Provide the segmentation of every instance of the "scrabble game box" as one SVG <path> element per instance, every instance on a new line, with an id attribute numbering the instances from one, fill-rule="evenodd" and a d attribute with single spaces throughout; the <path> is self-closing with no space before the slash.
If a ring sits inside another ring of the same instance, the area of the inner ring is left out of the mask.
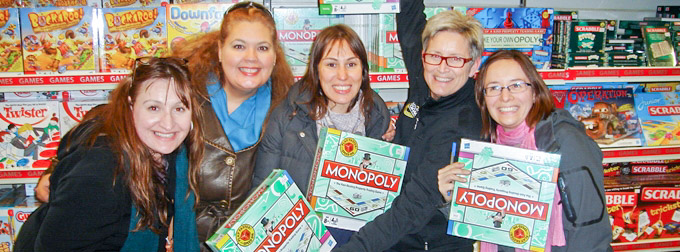
<path id="1" fill-rule="evenodd" d="M 606 58 L 604 54 L 605 43 L 607 34 L 607 22 L 603 20 L 582 20 L 580 21 L 571 21 L 569 29 L 569 35 L 567 45 L 567 63 L 569 67 L 576 66 L 603 66 Z"/>
<path id="2" fill-rule="evenodd" d="M 66 8 L 51 7 L 35 8 L 21 8 L 20 12 L 23 49 L 24 72 L 28 74 L 46 75 L 67 73 L 72 74 L 91 74 L 95 72 L 97 60 L 96 53 L 93 49 L 97 43 L 92 27 L 94 16 L 92 7 L 82 6 L 84 7 Z"/>
<path id="3" fill-rule="evenodd" d="M 285 170 L 275 169 L 253 192 L 248 198 L 234 213 L 205 243 L 215 252 L 228 251 L 319 251 L 323 252 L 330 251 L 336 244 L 335 240 L 306 200 L 299 189 Z"/>
<path id="4" fill-rule="evenodd" d="M 555 191 L 561 155 L 465 139 L 461 139 L 460 148 L 457 154 L 456 142 L 452 146 L 452 162 L 457 156 L 457 161 L 465 164 L 465 169 L 471 171 L 467 183 L 455 183 L 447 233 L 453 235 L 533 251 L 543 251 L 545 247 Z"/>
<path id="5" fill-rule="evenodd" d="M 645 146 L 680 145 L 680 92 L 649 92 L 647 93 L 635 93 L 636 110 L 639 117 L 642 130 L 644 136 Z"/>
<path id="6" fill-rule="evenodd" d="M 168 54 L 166 20 L 166 7 L 156 7 L 154 8 L 107 8 L 101 9 L 102 30 L 100 34 L 101 45 L 99 49 L 100 55 L 100 72 L 113 72 L 126 73 L 133 68 L 136 58 L 141 57 L 162 57 Z"/>
<path id="7" fill-rule="evenodd" d="M 569 111 L 573 117 L 585 124 L 586 134 L 598 143 L 601 148 L 615 147 L 642 146 L 642 136 L 633 98 L 633 93 L 631 89 L 627 88 L 616 88 L 612 89 L 567 90 L 564 100 L 564 109 Z"/>
<path id="8" fill-rule="evenodd" d="M 41 174 L 50 164 L 49 158 L 55 155 L 60 138 L 59 121 L 58 115 L 59 111 L 57 101 L 36 101 L 34 102 L 6 102 L 0 103 L 0 135 L 0 175 L 0 179 L 6 178 L 10 179 L 19 178 L 38 178 Z"/>
<path id="9" fill-rule="evenodd" d="M 641 26 L 645 49 L 649 66 L 675 66 L 677 63 L 676 55 L 671 38 L 671 34 L 667 26 Z"/>
<path id="10" fill-rule="evenodd" d="M 9 8 L 5 9 L 0 9 L 0 76 L 7 75 L 17 75 L 17 73 L 23 73 L 23 61 L 20 30 L 19 21 L 19 9 L 15 8 Z"/>
<path id="11" fill-rule="evenodd" d="M 199 4 L 171 4 L 167 6 L 167 25 L 168 45 L 171 51 L 182 43 L 196 36 L 220 29 L 224 13 L 234 4 L 228 3 L 203 3 Z"/>
<path id="12" fill-rule="evenodd" d="M 330 14 L 364 14 L 387 13 L 400 13 L 400 5 L 399 0 L 327 0 L 318 0 L 319 5 L 318 10 L 319 14 L 325 15 Z"/>
<path id="13" fill-rule="evenodd" d="M 307 196 L 313 208 L 321 215 L 326 226 L 356 231 L 366 223 L 386 211 L 400 192 L 410 148 L 383 141 L 340 131 L 332 128 L 323 128 L 320 134 Z"/>

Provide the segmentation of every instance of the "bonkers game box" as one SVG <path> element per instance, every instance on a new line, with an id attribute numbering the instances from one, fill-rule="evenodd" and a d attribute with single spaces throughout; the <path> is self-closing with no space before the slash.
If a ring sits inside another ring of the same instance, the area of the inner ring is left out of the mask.
<path id="1" fill-rule="evenodd" d="M 215 3 L 211 4 L 205 3 L 200 4 L 171 4 L 167 6 L 167 23 L 168 45 L 171 50 L 192 37 L 220 29 L 224 13 L 234 4 L 228 3 Z"/>
<path id="2" fill-rule="evenodd" d="M 18 73 L 23 73 L 23 62 L 19 21 L 19 9 L 13 8 L 9 8 L 7 9 L 0 9 L 0 76 L 5 75 L 15 75 Z"/>
<path id="3" fill-rule="evenodd" d="M 616 147 L 641 146 L 642 144 L 640 125 L 635 107 L 632 90 L 627 88 L 617 88 L 613 89 L 598 89 L 568 90 L 564 98 L 564 109 L 569 111 L 573 117 L 585 124 L 586 134 L 598 143 L 601 148 Z"/>
<path id="4" fill-rule="evenodd" d="M 533 251 L 544 251 L 555 193 L 561 155 L 465 139 L 461 139 L 458 155 L 455 142 L 452 149 L 452 161 L 457 156 L 458 161 L 465 164 L 464 169 L 471 171 L 467 183 L 455 183 L 447 234 Z"/>
<path id="5" fill-rule="evenodd" d="M 9 173 L 0 173 L 0 179 L 5 178 L 38 178 L 44 169 L 48 167 L 50 163 L 49 158 L 56 155 L 56 151 L 61 135 L 59 130 L 58 105 L 58 101 L 37 101 L 33 102 L 8 102 L 0 103 L 1 110 L 0 115 L 0 168 Z"/>
<path id="6" fill-rule="evenodd" d="M 474 17 L 481 22 L 484 28 L 484 51 L 482 55 L 482 63 L 494 52 L 503 49 L 512 49 L 520 51 L 524 53 L 531 58 L 537 69 L 548 69 L 550 66 L 550 61 L 552 52 L 553 20 L 553 8 L 467 8 L 466 15 Z"/>
<path id="7" fill-rule="evenodd" d="M 635 93 L 636 110 L 639 117 L 646 146 L 680 145 L 680 92 L 649 92 L 647 93 Z"/>
<path id="8" fill-rule="evenodd" d="M 103 24 L 103 28 L 100 34 L 100 72 L 127 72 L 133 68 L 136 58 L 141 57 L 164 57 L 168 52 L 167 42 L 166 15 L 166 7 L 156 7 L 154 8 L 109 8 L 101 9 L 101 19 Z"/>
<path id="9" fill-rule="evenodd" d="M 275 169 L 252 193 L 248 198 L 234 213 L 205 243 L 215 252 L 228 251 L 235 252 L 244 251 L 319 251 L 323 252 L 331 250 L 336 244 L 334 239 L 304 197 L 287 172 L 283 170 Z"/>
<path id="10" fill-rule="evenodd" d="M 352 134 L 329 128 L 323 128 L 320 134 L 307 196 L 313 208 L 322 215 L 322 219 L 327 226 L 356 231 L 366 223 L 389 209 L 393 201 L 400 192 L 410 148 L 367 137 Z"/>
<path id="11" fill-rule="evenodd" d="M 49 7 L 39 8 L 20 8 L 21 26 L 21 32 L 23 44 L 24 72 L 28 74 L 61 74 L 65 73 L 74 74 L 90 74 L 95 72 L 96 66 L 96 53 L 93 49 L 97 43 L 92 27 L 94 17 L 92 7 L 84 7 L 66 8 Z"/>

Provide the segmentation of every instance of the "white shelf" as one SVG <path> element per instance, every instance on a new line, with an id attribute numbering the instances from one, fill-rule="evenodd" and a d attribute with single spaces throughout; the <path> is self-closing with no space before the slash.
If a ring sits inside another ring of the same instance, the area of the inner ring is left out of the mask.
<path id="1" fill-rule="evenodd" d="M 34 184 L 38 182 L 39 178 L 18 178 L 14 179 L 0 179 L 0 184 L 27 184 L 32 183 Z"/>
<path id="2" fill-rule="evenodd" d="M 676 159 L 680 159 L 680 146 L 657 146 L 653 147 L 637 147 L 615 148 L 602 149 L 603 154 L 604 156 L 603 163 L 625 162 L 646 161 Z"/>

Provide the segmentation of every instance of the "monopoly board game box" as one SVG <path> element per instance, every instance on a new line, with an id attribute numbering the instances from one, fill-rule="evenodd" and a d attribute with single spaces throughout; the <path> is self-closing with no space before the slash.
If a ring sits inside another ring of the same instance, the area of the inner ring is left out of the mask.
<path id="1" fill-rule="evenodd" d="M 607 209 L 613 237 L 612 247 L 617 250 L 653 249 L 667 247 L 677 247 L 680 240 L 680 186 L 680 174 L 656 174 L 649 175 L 606 177 L 604 183 Z"/>
<path id="2" fill-rule="evenodd" d="M 399 0 L 327 0 L 318 0 L 319 5 L 318 10 L 319 14 L 325 15 L 328 14 L 364 14 L 387 13 L 400 13 L 400 5 Z"/>
<path id="3" fill-rule="evenodd" d="M 306 200 L 299 189 L 285 170 L 275 169 L 253 192 L 248 198 L 237 210 L 205 243 L 215 252 L 230 251 L 311 251 L 330 251 L 336 244 L 335 240 Z"/>
<path id="4" fill-rule="evenodd" d="M 356 231 L 366 223 L 389 209 L 394 199 L 399 196 L 410 148 L 379 140 L 344 132 L 330 128 L 323 128 L 320 134 L 307 196 L 313 208 L 323 216 L 324 222 L 327 226 Z"/>
<path id="5" fill-rule="evenodd" d="M 461 139 L 460 148 L 456 156 L 456 142 L 452 146 L 452 159 L 465 164 L 464 169 L 471 171 L 466 183 L 455 183 L 447 233 L 453 235 L 533 251 L 543 251 L 545 248 L 559 169 L 560 155 L 465 139 Z"/>
<path id="6" fill-rule="evenodd" d="M 58 101 L 36 101 L 34 102 L 8 102 L 0 103 L 0 129 L 4 129 L 0 133 L 0 180 L 4 178 L 10 179 L 21 178 L 38 178 L 41 174 L 50 164 L 49 158 L 56 155 L 56 151 L 61 135 L 59 130 L 58 117 Z"/>
<path id="7" fill-rule="evenodd" d="M 167 42 L 166 15 L 166 7 L 156 7 L 154 8 L 107 8 L 101 9 L 102 30 L 100 34 L 101 45 L 99 49 L 100 55 L 100 72 L 122 72 L 126 73 L 133 68 L 136 58 L 141 57 L 164 57 L 168 52 Z"/>
<path id="8" fill-rule="evenodd" d="M 93 8 L 84 6 L 71 8 L 48 7 L 38 8 L 21 8 L 20 13 L 23 50 L 24 72 L 28 74 L 42 74 L 46 75 L 67 73 L 72 74 L 91 74 L 95 72 L 97 60 L 95 48 L 97 41 L 92 25 L 94 19 Z"/>
<path id="9" fill-rule="evenodd" d="M 0 76 L 7 75 L 16 76 L 17 73 L 23 73 L 23 61 L 20 30 L 19 21 L 19 9 L 15 8 L 9 8 L 5 9 L 0 9 Z"/>
<path id="10" fill-rule="evenodd" d="M 640 125 L 636 111 L 632 90 L 627 88 L 615 88 L 613 89 L 575 90 L 568 90 L 564 99 L 564 109 L 569 111 L 573 117 L 580 121 L 584 124 L 587 135 L 597 142 L 601 148 L 615 147 L 642 146 L 642 139 Z"/>
<path id="11" fill-rule="evenodd" d="M 646 146 L 680 145 L 680 92 L 649 92 L 647 93 L 635 93 L 636 110 L 639 117 Z"/>
<path id="12" fill-rule="evenodd" d="M 203 3 L 199 4 L 171 4 L 167 6 L 167 23 L 168 45 L 171 51 L 182 43 L 196 36 L 220 29 L 224 13 L 234 4 L 228 3 Z"/>

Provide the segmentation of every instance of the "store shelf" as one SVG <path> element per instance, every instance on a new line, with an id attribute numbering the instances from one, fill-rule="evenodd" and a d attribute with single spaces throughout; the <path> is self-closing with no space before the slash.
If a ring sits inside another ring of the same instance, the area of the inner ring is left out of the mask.
<path id="1" fill-rule="evenodd" d="M 0 184 L 18 184 L 33 183 L 37 183 L 39 178 L 43 174 L 44 169 L 27 170 L 19 170 L 5 169 L 0 171 Z"/>
<path id="2" fill-rule="evenodd" d="M 676 238 L 667 238 L 665 239 L 652 239 L 647 241 L 643 240 L 633 242 L 625 243 L 616 243 L 612 244 L 612 248 L 616 251 L 655 251 L 653 252 L 662 251 L 678 251 L 680 248 L 680 241 Z"/>
<path id="3" fill-rule="evenodd" d="M 4 77 L 0 77 L 0 88 L 1 92 L 19 92 L 42 91 L 55 91 L 78 90 L 113 89 L 121 79 L 128 75 L 118 73 L 114 74 L 104 73 L 102 74 L 68 75 L 51 75 L 47 76 L 23 75 Z"/>
<path id="4" fill-rule="evenodd" d="M 676 81 L 680 81 L 680 67 L 602 67 L 600 68 L 573 68 L 561 70 L 543 70 L 539 71 L 546 84 L 551 85 L 560 85 L 570 83 L 586 83 L 609 82 L 653 82 Z"/>
<path id="5" fill-rule="evenodd" d="M 602 149 L 603 155 L 604 156 L 603 163 L 624 162 L 646 161 L 674 159 L 680 159 L 680 146 L 659 146 L 655 147 L 636 147 L 618 148 Z"/>

